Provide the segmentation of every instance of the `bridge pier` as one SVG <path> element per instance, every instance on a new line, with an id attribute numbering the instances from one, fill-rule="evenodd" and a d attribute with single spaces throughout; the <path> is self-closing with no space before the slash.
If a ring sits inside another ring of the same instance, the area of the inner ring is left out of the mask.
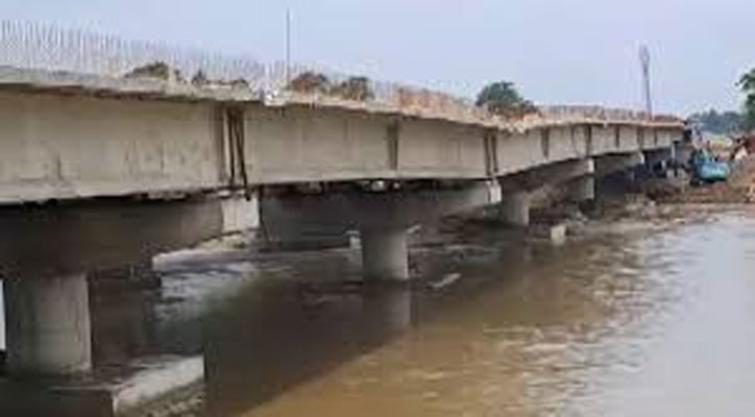
<path id="1" fill-rule="evenodd" d="M 530 193 L 526 191 L 517 191 L 503 196 L 502 207 L 502 213 L 504 222 L 512 226 L 523 227 L 528 227 L 530 224 L 530 212 L 531 200 Z"/>
<path id="2" fill-rule="evenodd" d="M 569 188 L 568 194 L 571 201 L 579 203 L 594 200 L 596 197 L 596 181 L 594 176 L 584 176 L 571 181 L 568 186 Z"/>
<path id="3" fill-rule="evenodd" d="M 53 277 L 37 278 L 24 277 L 4 280 L 4 302 L 6 314 L 7 354 L 7 373 L 13 377 L 36 376 L 66 376 L 90 371 L 92 366 L 91 341 L 91 329 L 87 280 L 85 274 L 77 273 Z"/>
<path id="4" fill-rule="evenodd" d="M 363 273 L 364 277 L 369 280 L 381 280 L 404 281 L 410 278 L 408 255 L 408 230 L 400 227 L 393 228 L 364 228 L 360 229 L 362 251 Z"/>
<path id="5" fill-rule="evenodd" d="M 651 173 L 652 175 L 659 176 L 663 178 L 668 176 L 669 163 L 674 159 L 674 155 L 673 148 L 669 148 L 667 149 L 658 149 L 642 151 L 645 159 L 645 167 L 648 173 Z"/>

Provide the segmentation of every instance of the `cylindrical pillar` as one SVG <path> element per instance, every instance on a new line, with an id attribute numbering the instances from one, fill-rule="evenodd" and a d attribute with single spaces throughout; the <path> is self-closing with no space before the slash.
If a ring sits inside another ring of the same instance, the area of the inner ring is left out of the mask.
<path id="1" fill-rule="evenodd" d="M 3 286 L 4 288 L 3 280 L 0 280 L 0 350 L 6 351 L 6 343 L 5 336 L 6 338 L 5 323 L 4 293 Z"/>
<path id="2" fill-rule="evenodd" d="M 595 187 L 595 176 L 585 176 L 574 180 L 569 185 L 570 189 L 569 198 L 575 202 L 581 202 L 594 200 L 596 196 Z"/>
<path id="3" fill-rule="evenodd" d="M 4 297 L 7 341 L 7 369 L 9 374 L 15 376 L 33 375 L 54 376 L 62 376 L 89 371 L 91 367 L 91 331 L 87 281 L 84 273 L 50 278 L 26 278 L 8 279 L 4 282 L 5 286 Z"/>
<path id="4" fill-rule="evenodd" d="M 366 228 L 361 230 L 361 239 L 363 266 L 363 273 L 366 278 L 371 279 L 396 280 L 406 280 L 410 278 L 408 262 L 408 230 L 401 228 Z"/>
<path id="5" fill-rule="evenodd" d="M 508 224 L 516 226 L 525 227 L 530 226 L 530 197 L 528 192 L 524 191 L 520 191 L 503 195 L 502 208 L 503 220 Z"/>

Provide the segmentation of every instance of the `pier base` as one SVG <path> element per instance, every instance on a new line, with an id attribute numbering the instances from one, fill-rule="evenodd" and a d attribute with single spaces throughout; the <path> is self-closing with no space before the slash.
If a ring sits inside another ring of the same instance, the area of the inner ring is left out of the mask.
<path id="1" fill-rule="evenodd" d="M 403 281 L 410 279 L 408 261 L 408 231 L 402 228 L 386 229 L 369 228 L 361 230 L 361 236 L 363 267 L 365 279 Z"/>
<path id="2" fill-rule="evenodd" d="M 90 371 L 92 366 L 91 349 L 91 331 L 87 280 L 84 273 L 47 278 L 31 278 L 9 279 L 4 282 L 4 296 L 7 343 L 7 373 L 14 377 L 39 376 L 66 376 Z"/>
<path id="3" fill-rule="evenodd" d="M 527 227 L 530 223 L 530 196 L 528 192 L 524 191 L 520 191 L 509 194 L 505 194 L 503 197 L 502 206 L 502 211 L 504 222 L 510 225 L 520 227 Z"/>

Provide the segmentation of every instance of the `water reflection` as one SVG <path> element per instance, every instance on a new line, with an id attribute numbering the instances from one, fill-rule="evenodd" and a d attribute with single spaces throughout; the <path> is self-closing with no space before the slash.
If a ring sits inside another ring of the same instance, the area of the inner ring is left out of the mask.
<path id="1" fill-rule="evenodd" d="M 234 415 L 255 407 L 281 394 L 297 385 L 327 373 L 344 363 L 372 350 L 412 324 L 412 292 L 406 289 L 384 289 L 378 290 L 346 289 L 324 293 L 307 286 L 295 288 L 284 285 L 271 285 L 263 290 L 245 293 L 221 311 L 216 312 L 206 323 L 206 342 L 205 357 L 207 373 L 207 405 L 211 415 Z"/>

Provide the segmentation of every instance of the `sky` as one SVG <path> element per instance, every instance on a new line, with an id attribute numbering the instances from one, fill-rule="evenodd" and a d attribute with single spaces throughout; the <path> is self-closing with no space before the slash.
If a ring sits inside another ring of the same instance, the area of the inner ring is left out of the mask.
<path id="1" fill-rule="evenodd" d="M 262 61 L 282 60 L 285 56 L 285 17 L 287 7 L 292 15 L 292 59 L 381 80 L 406 82 L 472 97 L 488 82 L 502 80 L 513 81 L 524 96 L 540 104 L 588 104 L 642 108 L 641 73 L 637 49 L 646 43 L 652 55 L 652 84 L 655 110 L 683 115 L 708 108 L 737 109 L 741 101 L 735 83 L 742 73 L 755 66 L 755 1 L 749 0 L 277 0 L 0 0 L 0 15 L 4 19 L 32 21 L 109 33 L 131 39 L 159 41 L 236 55 L 249 55 Z"/>

